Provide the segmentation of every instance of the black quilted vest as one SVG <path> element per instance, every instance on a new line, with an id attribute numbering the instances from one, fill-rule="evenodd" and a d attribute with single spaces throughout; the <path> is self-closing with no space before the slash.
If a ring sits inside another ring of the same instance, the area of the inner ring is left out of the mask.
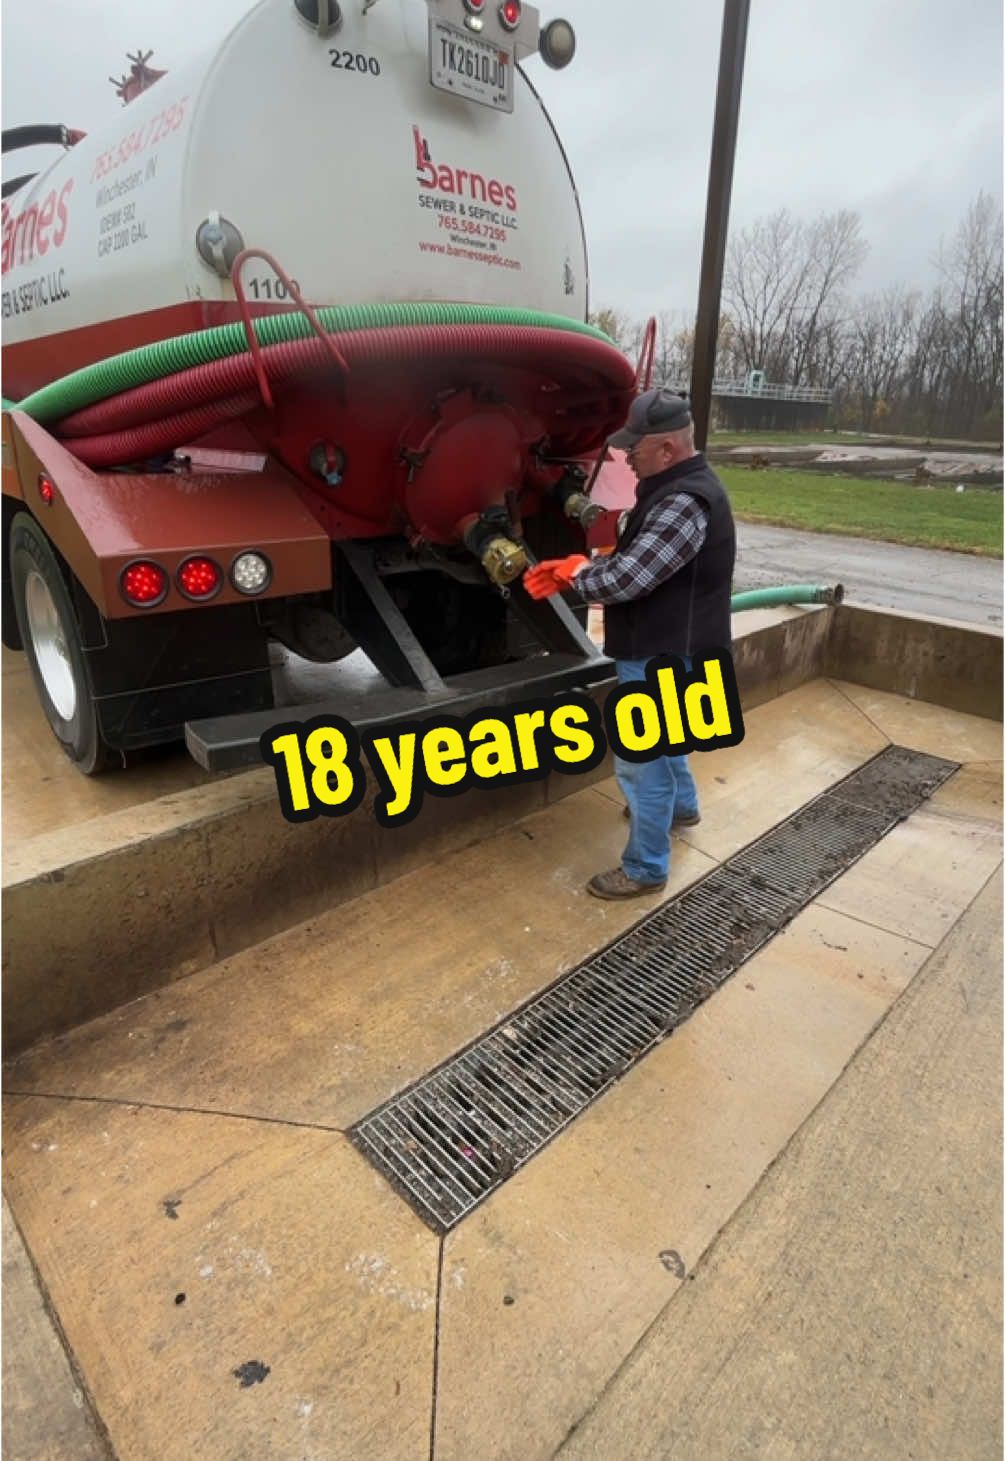
<path id="1" fill-rule="evenodd" d="M 709 518 L 704 544 L 694 559 L 644 597 L 621 603 L 605 605 L 605 654 L 614 659 L 645 659 L 661 654 L 688 655 L 715 648 L 732 650 L 730 603 L 735 552 L 735 530 L 728 495 L 701 453 L 639 483 L 636 504 L 629 512 L 618 537 L 617 550 L 625 549 L 642 529 L 649 515 L 670 498 L 684 494 L 698 499 L 707 507 Z"/>

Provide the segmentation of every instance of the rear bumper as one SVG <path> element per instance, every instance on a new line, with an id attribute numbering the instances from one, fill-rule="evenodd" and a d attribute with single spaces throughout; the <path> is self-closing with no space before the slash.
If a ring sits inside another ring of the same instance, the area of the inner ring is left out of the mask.
<path id="1" fill-rule="evenodd" d="M 386 686 L 333 694 L 324 700 L 214 718 L 189 721 L 184 727 L 187 748 L 197 763 L 208 771 L 223 771 L 261 764 L 260 737 L 274 726 L 332 716 L 348 722 L 359 732 L 376 730 L 387 731 L 439 713 L 458 715 L 495 707 L 510 706 L 573 690 L 597 691 L 610 688 L 616 679 L 613 661 L 600 654 L 590 658 L 572 654 L 551 653 L 537 658 L 445 678 L 442 692 Z"/>

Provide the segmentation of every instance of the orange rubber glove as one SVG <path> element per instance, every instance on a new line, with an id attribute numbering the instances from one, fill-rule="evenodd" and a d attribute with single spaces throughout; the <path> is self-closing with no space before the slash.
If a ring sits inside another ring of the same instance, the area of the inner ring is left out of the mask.
<path id="1" fill-rule="evenodd" d="M 526 590 L 532 598 L 540 600 L 569 589 L 578 571 L 590 561 L 586 556 L 577 554 L 556 560 L 546 560 L 526 570 L 523 580 Z"/>

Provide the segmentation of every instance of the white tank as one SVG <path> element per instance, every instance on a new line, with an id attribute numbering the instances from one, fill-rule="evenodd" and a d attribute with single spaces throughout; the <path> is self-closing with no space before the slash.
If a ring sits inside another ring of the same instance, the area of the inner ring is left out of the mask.
<path id="1" fill-rule="evenodd" d="M 497 82 L 491 38 L 501 36 L 495 0 L 486 4 L 481 38 L 465 28 L 465 0 L 344 0 L 340 26 L 324 37 L 299 15 L 292 0 L 261 0 L 206 57 L 168 74 L 4 203 L 2 244 L 5 395 L 17 398 L 79 366 L 130 347 L 235 318 L 234 287 L 197 249 L 198 230 L 216 214 L 235 228 L 244 246 L 269 250 L 315 305 L 444 300 L 525 307 L 585 319 L 588 266 L 578 201 L 561 145 L 537 96 L 518 66 L 510 67 L 511 111 L 432 86 L 431 69 L 460 90 L 477 86 L 464 72 L 480 65 L 486 85 Z M 250 260 L 242 275 L 252 307 L 282 308 L 285 292 L 263 260 Z M 538 13 L 524 5 L 521 25 L 536 46 Z"/>

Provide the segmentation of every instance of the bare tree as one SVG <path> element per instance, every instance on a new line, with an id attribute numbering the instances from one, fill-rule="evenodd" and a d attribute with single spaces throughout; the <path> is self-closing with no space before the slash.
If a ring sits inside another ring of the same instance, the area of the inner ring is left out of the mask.
<path id="1" fill-rule="evenodd" d="M 769 378 L 794 384 L 811 383 L 819 335 L 828 324 L 844 290 L 865 257 L 868 247 L 861 235 L 859 215 L 845 210 L 820 216 L 807 225 L 783 210 L 761 219 L 734 237 L 728 249 L 723 293 L 724 304 L 736 330 L 743 368 L 764 370 Z"/>
<path id="2" fill-rule="evenodd" d="M 588 315 L 588 322 L 605 333 L 622 349 L 627 350 L 635 327 L 627 314 L 612 307 L 604 307 Z"/>
<path id="3" fill-rule="evenodd" d="M 969 207 L 950 246 L 940 245 L 938 265 L 943 280 L 941 295 L 946 325 L 945 342 L 951 356 L 948 397 L 944 407 L 955 428 L 972 432 L 988 415 L 1000 414 L 1002 387 L 1002 312 L 1003 294 L 1002 215 L 1000 206 L 982 192 Z"/>
<path id="4" fill-rule="evenodd" d="M 790 368 L 792 383 L 820 383 L 814 379 L 819 334 L 824 325 L 836 323 L 836 311 L 843 302 L 845 288 L 862 264 L 868 252 L 868 245 L 862 237 L 859 215 L 846 209 L 831 214 L 822 215 L 808 226 L 804 234 L 805 248 L 809 263 L 804 300 L 799 303 L 799 315 L 794 328 L 794 356 Z"/>
<path id="5" fill-rule="evenodd" d="M 877 415 L 888 419 L 900 395 L 904 368 L 915 341 L 915 326 L 919 303 L 917 294 L 905 292 L 901 286 L 894 286 L 881 295 L 866 297 L 859 302 L 849 323 L 847 358 L 848 377 L 856 395 L 861 429 L 869 432 L 878 424 Z"/>
<path id="6" fill-rule="evenodd" d="M 843 209 L 803 223 L 784 210 L 759 220 L 735 236 L 729 247 L 716 360 L 716 378 L 736 380 L 752 369 L 764 369 L 770 381 L 830 387 L 834 393 L 834 421 L 868 430 L 882 428 L 904 434 L 953 435 L 1002 439 L 1003 350 L 1003 258 L 1001 205 L 982 193 L 972 202 L 952 239 L 938 248 L 939 283 L 927 298 L 900 285 L 852 302 L 847 291 L 867 252 L 857 215 Z M 690 381 L 694 341 L 694 317 L 660 311 L 653 369 L 654 382 L 682 386 Z M 633 359 L 639 357 L 647 325 L 613 309 L 603 309 L 592 317 Z"/>
<path id="7" fill-rule="evenodd" d="M 681 311 L 672 312 L 664 310 L 656 315 L 656 338 L 653 371 L 653 383 L 687 389 L 690 385 L 694 344 L 694 319 Z"/>

